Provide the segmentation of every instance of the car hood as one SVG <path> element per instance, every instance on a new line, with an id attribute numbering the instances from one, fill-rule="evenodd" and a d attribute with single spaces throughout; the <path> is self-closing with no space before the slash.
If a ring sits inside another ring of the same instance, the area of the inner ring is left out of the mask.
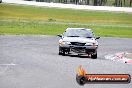
<path id="1" fill-rule="evenodd" d="M 65 37 L 61 40 L 68 42 L 74 42 L 87 43 L 95 43 L 98 42 L 94 39 L 96 38 L 90 38 L 78 37 Z"/>

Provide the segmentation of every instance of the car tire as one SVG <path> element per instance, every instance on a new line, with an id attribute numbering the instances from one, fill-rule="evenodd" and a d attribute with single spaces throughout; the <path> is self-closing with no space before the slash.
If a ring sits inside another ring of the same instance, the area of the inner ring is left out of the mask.
<path id="1" fill-rule="evenodd" d="M 93 59 L 97 59 L 97 50 L 95 53 L 91 55 L 92 60 Z"/>
<path id="2" fill-rule="evenodd" d="M 59 55 L 63 55 L 64 56 L 65 55 L 65 51 L 59 47 Z"/>
<path id="3" fill-rule="evenodd" d="M 65 52 L 63 51 L 64 52 L 59 52 L 59 55 L 61 55 L 65 56 Z"/>
<path id="4" fill-rule="evenodd" d="M 65 52 L 59 52 L 59 55 L 61 55 L 65 56 Z"/>
<path id="5" fill-rule="evenodd" d="M 59 51 L 59 55 L 62 55 L 61 51 L 60 53 Z"/>

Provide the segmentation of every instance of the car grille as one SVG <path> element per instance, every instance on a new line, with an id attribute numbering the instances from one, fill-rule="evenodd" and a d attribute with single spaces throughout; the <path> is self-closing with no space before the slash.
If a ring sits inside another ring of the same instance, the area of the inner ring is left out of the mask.
<path id="1" fill-rule="evenodd" d="M 82 46 L 83 46 L 87 43 L 82 43 L 76 42 L 71 42 L 71 45 Z"/>
<path id="2" fill-rule="evenodd" d="M 72 52 L 81 53 L 85 53 L 85 49 L 73 48 L 71 50 Z"/>

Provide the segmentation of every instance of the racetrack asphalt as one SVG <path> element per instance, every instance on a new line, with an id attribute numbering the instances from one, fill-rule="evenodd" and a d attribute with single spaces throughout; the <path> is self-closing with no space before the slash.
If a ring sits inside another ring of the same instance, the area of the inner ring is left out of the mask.
<path id="1" fill-rule="evenodd" d="M 114 53 L 119 52 L 126 51 L 130 52 L 132 49 L 131 44 L 132 46 L 132 38 L 100 38 L 99 40 L 98 57 L 97 59 L 92 59 L 85 56 L 69 55 L 71 56 L 62 56 L 58 55 L 58 40 L 59 38 L 55 36 L 35 35 L 0 35 L 0 88 L 131 88 L 132 86 L 132 82 L 128 84 L 87 84 L 83 86 L 78 85 L 76 82 L 76 68 L 81 64 L 88 74 L 128 74 L 132 75 L 132 64 L 128 64 L 116 62 L 104 59 L 105 55 Z"/>

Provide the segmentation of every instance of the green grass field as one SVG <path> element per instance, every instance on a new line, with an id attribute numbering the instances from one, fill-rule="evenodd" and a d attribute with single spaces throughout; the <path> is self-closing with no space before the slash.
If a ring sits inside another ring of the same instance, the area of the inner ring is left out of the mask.
<path id="1" fill-rule="evenodd" d="M 114 37 L 127 37 L 132 38 L 132 13 L 125 13 L 109 12 L 89 11 L 76 10 L 66 9 L 52 8 L 42 7 L 26 6 L 22 6 L 7 4 L 0 4 L 0 34 L 35 34 L 54 35 L 60 34 L 68 27 L 78 27 L 89 28 L 93 29 L 93 30 L 97 36 Z"/>

